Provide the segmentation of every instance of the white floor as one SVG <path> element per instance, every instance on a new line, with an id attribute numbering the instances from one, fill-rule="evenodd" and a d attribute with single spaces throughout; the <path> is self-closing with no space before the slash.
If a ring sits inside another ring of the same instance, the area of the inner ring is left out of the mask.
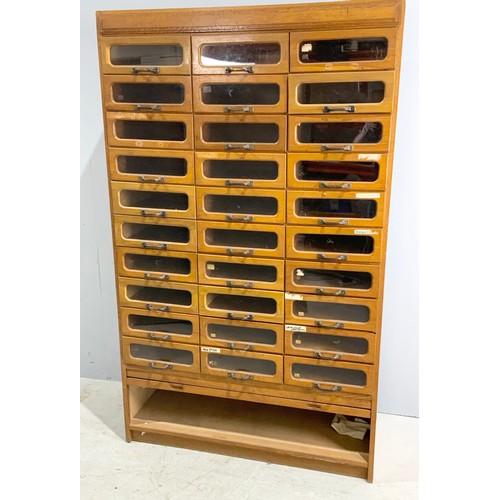
<path id="1" fill-rule="evenodd" d="M 382 414 L 378 417 L 375 482 L 369 485 L 365 480 L 188 450 L 138 443 L 127 443 L 124 439 L 121 392 L 121 384 L 115 382 L 81 379 L 81 500 L 88 500 L 199 500 L 264 500 L 319 499 L 340 500 L 349 499 L 412 500 L 418 498 L 418 419 Z"/>

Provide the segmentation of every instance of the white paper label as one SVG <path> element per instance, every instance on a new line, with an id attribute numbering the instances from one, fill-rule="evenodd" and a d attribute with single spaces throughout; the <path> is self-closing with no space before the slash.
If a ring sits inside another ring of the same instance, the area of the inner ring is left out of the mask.
<path id="1" fill-rule="evenodd" d="M 286 324 L 285 327 L 285 331 L 300 332 L 305 332 L 307 331 L 305 326 L 300 325 L 296 325 Z"/>
<path id="2" fill-rule="evenodd" d="M 299 294 L 295 294 L 286 292 L 285 295 L 285 299 L 294 300 L 303 300 L 303 296 Z"/>
<path id="3" fill-rule="evenodd" d="M 206 270 L 215 270 L 215 265 L 213 264 L 207 264 L 206 268 L 208 269 Z"/>
<path id="4" fill-rule="evenodd" d="M 296 272 L 296 276 L 298 277 L 302 277 L 304 276 L 304 272 L 300 269 L 297 269 Z"/>
<path id="5" fill-rule="evenodd" d="M 201 350 L 201 352 L 218 353 L 220 353 L 220 349 L 219 348 L 211 347 L 203 347 L 202 345 Z"/>
<path id="6" fill-rule="evenodd" d="M 354 234 L 361 235 L 369 234 L 372 235 L 377 235 L 379 234 L 378 231 L 374 231 L 369 229 L 356 229 L 355 231 L 354 229 Z"/>
<path id="7" fill-rule="evenodd" d="M 359 154 L 358 157 L 359 160 L 373 160 L 375 161 L 380 160 L 381 156 L 380 154 Z"/>
<path id="8" fill-rule="evenodd" d="M 310 43 L 306 43 L 301 46 L 301 52 L 308 52 L 312 50 L 312 44 Z"/>
<path id="9" fill-rule="evenodd" d="M 380 197 L 380 193 L 356 193 L 356 198 L 369 199 L 379 199 Z"/>

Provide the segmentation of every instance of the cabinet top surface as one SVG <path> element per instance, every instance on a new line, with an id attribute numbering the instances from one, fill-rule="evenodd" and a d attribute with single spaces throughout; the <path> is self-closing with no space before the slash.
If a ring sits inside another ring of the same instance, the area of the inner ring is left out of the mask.
<path id="1" fill-rule="evenodd" d="M 101 11 L 96 12 L 98 34 L 102 36 L 128 34 L 196 33 L 243 31 L 332 29 L 358 27 L 395 27 L 401 22 L 404 8 L 404 0 L 338 0 L 333 2 L 315 3 L 278 4 L 270 5 L 199 8 Z"/>

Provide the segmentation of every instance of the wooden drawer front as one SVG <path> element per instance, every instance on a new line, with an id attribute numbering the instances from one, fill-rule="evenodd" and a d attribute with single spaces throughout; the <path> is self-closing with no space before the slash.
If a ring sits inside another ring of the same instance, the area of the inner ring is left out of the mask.
<path id="1" fill-rule="evenodd" d="M 224 287 L 218 287 L 199 285 L 199 307 L 200 315 L 219 317 L 230 319 L 248 321 L 258 321 L 278 323 L 282 323 L 284 318 L 283 309 L 283 293 L 270 291 L 239 289 L 237 290 Z"/>
<path id="2" fill-rule="evenodd" d="M 127 147 L 139 147 L 169 149 L 192 149 L 193 145 L 192 130 L 192 114 L 137 113 L 131 113 L 107 112 L 106 117 L 108 144 L 112 146 Z"/>
<path id="3" fill-rule="evenodd" d="M 200 317 L 200 344 L 205 345 L 227 348 L 233 350 L 236 354 L 240 351 L 250 351 L 279 353 L 283 353 L 283 326 L 278 324 L 253 322 L 250 324 L 246 321 L 229 320 L 216 318 Z"/>
<path id="4" fill-rule="evenodd" d="M 336 331 L 346 329 L 363 330 L 375 332 L 377 315 L 377 301 L 372 299 L 326 297 L 317 295 L 294 295 L 286 295 L 285 306 L 285 317 L 287 325 L 309 325 L 331 329 Z"/>
<path id="5" fill-rule="evenodd" d="M 235 77 L 241 75 L 267 73 L 267 74 L 288 73 L 289 38 L 287 33 L 244 34 L 236 33 L 230 33 L 222 35 L 192 36 L 193 64 L 193 74 L 224 74 Z"/>
<path id="6" fill-rule="evenodd" d="M 188 113 L 192 112 L 191 80 L 189 76 L 137 76 L 128 75 L 124 76 L 102 76 L 102 91 L 105 110 L 111 111 L 172 112 L 181 112 Z"/>
<path id="7" fill-rule="evenodd" d="M 195 284 L 177 283 L 159 282 L 152 282 L 148 280 L 129 278 L 119 278 L 119 297 L 120 305 L 127 307 L 145 309 L 149 311 L 175 312 L 188 313 L 198 313 L 198 286 Z"/>
<path id="8" fill-rule="evenodd" d="M 137 75 L 190 74 L 190 37 L 182 35 L 153 36 L 103 37 L 100 42 L 100 54 L 101 72 L 105 74 L 126 74 Z"/>
<path id="9" fill-rule="evenodd" d="M 334 361 L 314 360 L 305 358 L 286 356 L 284 358 L 284 378 L 285 384 L 311 388 L 321 392 L 342 392 L 366 394 L 371 395 L 375 389 L 374 369 L 371 365 Z"/>
<path id="10" fill-rule="evenodd" d="M 396 28 L 377 28 L 373 29 L 339 30 L 331 31 L 318 31 L 291 33 L 290 38 L 290 72 L 300 72 L 313 71 L 318 72 L 331 71 L 393 69 L 395 64 Z"/>
<path id="11" fill-rule="evenodd" d="M 285 331 L 285 354 L 295 356 L 303 356 L 321 359 L 327 361 L 351 361 L 372 364 L 374 363 L 375 343 L 376 336 L 369 332 L 344 330 L 336 332 L 327 329 L 314 327 L 303 327 L 303 331 Z"/>
<path id="12" fill-rule="evenodd" d="M 139 340 L 134 339 L 122 338 L 125 364 L 137 366 L 146 367 L 159 372 L 163 371 L 168 372 L 174 371 L 200 373 L 200 367 L 199 347 L 196 345 L 185 344 L 174 342 Z"/>
<path id="13" fill-rule="evenodd" d="M 390 71 L 382 72 L 355 72 L 320 74 L 298 74 L 289 76 L 289 110 L 290 114 L 311 113 L 329 114 L 358 113 L 390 113 L 392 109 L 392 102 L 394 78 L 394 72 Z"/>
<path id="14" fill-rule="evenodd" d="M 149 311 L 120 307 L 120 329 L 122 336 L 126 336 L 142 338 L 158 341 L 178 341 L 193 344 L 199 344 L 199 320 L 197 315 L 165 312 Z"/>
<path id="15" fill-rule="evenodd" d="M 361 297 L 374 298 L 378 297 L 380 266 L 355 264 L 298 261 L 286 260 L 286 278 L 285 291 L 290 292 L 309 293 L 321 295 Z"/>
<path id="16" fill-rule="evenodd" d="M 286 141 L 287 119 L 286 115 L 195 115 L 195 144 L 197 149 L 230 151 L 286 151 Z"/>
<path id="17" fill-rule="evenodd" d="M 289 191 L 287 195 L 287 224 L 307 224 L 325 227 L 344 227 L 348 226 L 359 227 L 382 227 L 384 218 L 384 194 L 379 192 L 308 191 Z"/>
<path id="18" fill-rule="evenodd" d="M 109 171 L 111 180 L 118 181 L 133 181 L 145 183 L 164 184 L 194 184 L 194 156 L 192 151 L 172 151 L 141 149 L 108 148 Z"/>
<path id="19" fill-rule="evenodd" d="M 303 115 L 290 115 L 288 119 L 289 143 L 289 151 L 334 152 L 388 152 L 388 147 L 390 124 L 390 115 L 337 115 L 333 116 Z"/>
<path id="20" fill-rule="evenodd" d="M 114 220 L 115 244 L 119 246 L 138 247 L 159 250 L 167 250 L 196 252 L 196 221 L 192 220 L 172 219 L 154 219 L 147 217 L 135 217 L 131 216 L 115 215 Z"/>
<path id="21" fill-rule="evenodd" d="M 346 228 L 332 228 L 305 226 L 287 226 L 286 238 L 287 236 L 286 252 L 287 258 L 305 259 L 336 263 L 347 262 L 380 262 L 381 242 L 381 232 L 377 230 Z"/>
<path id="22" fill-rule="evenodd" d="M 126 182 L 111 182 L 111 187 L 113 206 L 113 212 L 126 215 L 134 215 L 153 218 L 183 218 L 196 219 L 195 194 L 195 188 L 190 186 L 172 186 L 160 184 L 149 184 Z"/>
<path id="23" fill-rule="evenodd" d="M 193 97 L 194 111 L 200 113 L 226 113 L 230 114 L 273 113 L 287 113 L 287 78 L 284 74 L 271 76 L 263 75 L 250 76 L 244 75 L 204 76 L 193 76 Z"/>
<path id="24" fill-rule="evenodd" d="M 234 256 L 255 257 L 264 257 L 283 258 L 285 254 L 285 227 L 280 225 L 258 224 L 210 222 L 205 222 L 197 221 L 198 235 L 198 252 L 207 253 L 214 253 Z"/>
<path id="25" fill-rule="evenodd" d="M 198 219 L 213 220 L 221 220 L 231 222 L 265 222 L 279 224 L 285 224 L 285 190 L 248 190 L 244 188 L 220 188 L 206 187 L 197 189 L 197 211 Z"/>
<path id="26" fill-rule="evenodd" d="M 385 190 L 387 166 L 387 155 L 377 154 L 340 154 L 330 153 L 326 154 L 320 153 L 289 153 L 288 158 L 288 174 L 287 179 L 288 187 L 296 189 L 323 189 L 349 191 L 381 191 Z"/>
<path id="27" fill-rule="evenodd" d="M 122 276 L 152 280 L 180 282 L 197 282 L 197 258 L 196 254 L 187 252 L 183 253 L 176 252 L 142 249 L 136 249 L 124 247 L 116 247 L 116 260 L 115 262 L 118 275 Z"/>
<path id="28" fill-rule="evenodd" d="M 198 185 L 254 188 L 285 188 L 285 173 L 286 155 L 273 153 L 232 153 L 210 152 L 195 152 L 196 180 Z"/>
<path id="29" fill-rule="evenodd" d="M 263 259 L 246 257 L 211 255 L 198 254 L 199 282 L 203 284 L 225 286 L 231 288 L 283 290 L 284 261 L 275 259 Z"/>
<path id="30" fill-rule="evenodd" d="M 228 378 L 228 381 L 237 381 L 246 383 L 252 386 L 252 381 L 279 383 L 283 383 L 283 356 L 278 355 L 247 352 L 242 351 L 237 353 L 231 350 L 214 348 L 206 348 L 209 351 L 217 350 L 219 352 L 205 352 L 205 347 L 201 346 L 201 373 Z"/>

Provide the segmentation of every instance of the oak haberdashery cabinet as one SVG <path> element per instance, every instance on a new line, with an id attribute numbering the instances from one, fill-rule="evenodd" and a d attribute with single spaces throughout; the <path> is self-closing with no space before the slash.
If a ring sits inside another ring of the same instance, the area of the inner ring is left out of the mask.
<path id="1" fill-rule="evenodd" d="M 341 2 L 200 9 L 177 9 L 97 12 L 97 23 L 107 161 L 112 218 L 127 440 L 185 447 L 373 479 L 383 287 L 404 11 L 404 0 L 346 0 Z M 335 415 L 363 419 L 370 427 L 362 440 L 340 433 L 330 426 Z"/>

